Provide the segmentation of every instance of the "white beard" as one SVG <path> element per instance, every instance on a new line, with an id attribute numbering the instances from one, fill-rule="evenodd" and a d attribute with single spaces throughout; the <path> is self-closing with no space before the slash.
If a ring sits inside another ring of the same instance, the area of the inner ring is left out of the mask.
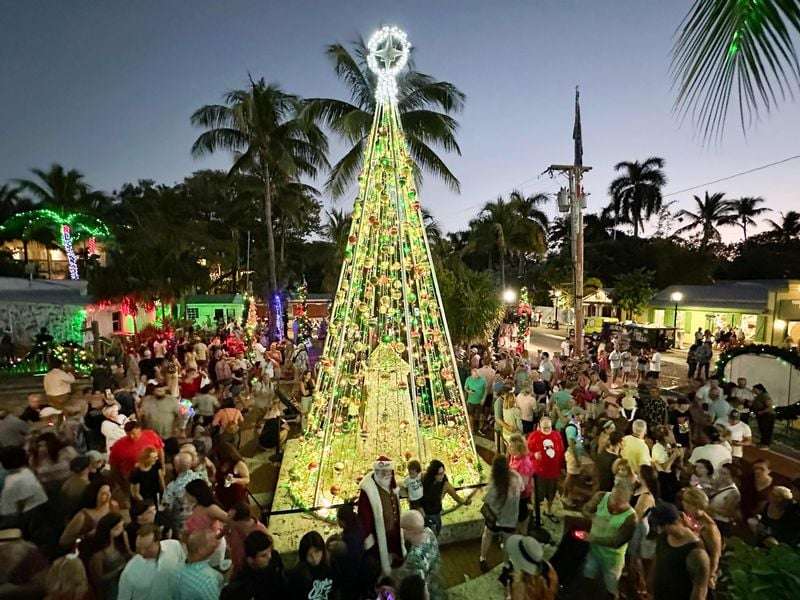
<path id="1" fill-rule="evenodd" d="M 390 472 L 385 475 L 374 474 L 374 479 L 377 485 L 384 489 L 386 491 L 391 491 L 391 486 L 393 474 Z"/>

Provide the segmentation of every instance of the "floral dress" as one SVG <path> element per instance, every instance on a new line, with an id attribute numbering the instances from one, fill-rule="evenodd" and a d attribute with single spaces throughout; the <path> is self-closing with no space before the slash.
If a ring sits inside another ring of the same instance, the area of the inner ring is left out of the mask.
<path id="1" fill-rule="evenodd" d="M 446 597 L 439 577 L 440 553 L 437 538 L 433 531 L 426 527 L 424 540 L 418 545 L 410 547 L 406 555 L 403 570 L 412 573 L 417 573 L 424 578 L 427 584 L 431 600 L 441 600 Z"/>

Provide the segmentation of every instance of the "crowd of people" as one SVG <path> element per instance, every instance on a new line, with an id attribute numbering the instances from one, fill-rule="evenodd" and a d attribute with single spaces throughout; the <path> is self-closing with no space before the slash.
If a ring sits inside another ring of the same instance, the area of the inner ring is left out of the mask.
<path id="1" fill-rule="evenodd" d="M 264 335 L 246 336 L 234 326 L 209 335 L 163 335 L 126 347 L 117 341 L 91 371 L 90 385 L 81 388 L 71 370 L 55 360 L 43 380 L 44 393 L 31 394 L 20 413 L 0 412 L 0 596 L 57 600 L 225 599 L 356 600 L 368 599 L 435 600 L 445 597 L 439 545 L 445 501 L 466 506 L 474 500 L 451 485 L 443 461 L 408 462 L 403 480 L 396 482 L 392 458 L 378 457 L 373 473 L 361 481 L 361 497 L 335 511 L 339 532 L 327 538 L 312 530 L 300 538 L 297 564 L 288 568 L 276 548 L 260 508 L 248 491 L 252 475 L 240 451 L 243 440 L 254 440 L 278 462 L 292 424 L 301 432 L 314 389 L 313 364 L 306 344 L 268 343 Z M 800 544 L 799 482 L 778 482 L 767 462 L 745 463 L 742 448 L 756 442 L 769 446 L 774 424 L 773 405 L 763 384 L 723 383 L 699 370 L 688 393 L 665 396 L 659 387 L 661 353 L 592 345 L 584 358 L 573 356 L 567 339 L 562 353 L 472 348 L 463 353 L 460 368 L 473 432 L 494 442 L 495 453 L 480 509 L 484 524 L 477 563 L 488 572 L 492 545 L 499 545 L 505 558 L 500 578 L 512 600 L 549 599 L 579 583 L 615 596 L 701 600 L 715 589 L 722 549 L 730 535 L 744 536 L 759 545 Z M 545 560 L 545 547 L 530 534 L 534 507 L 550 523 L 564 522 L 561 543 L 578 547 L 570 560 Z"/>
<path id="2" fill-rule="evenodd" d="M 800 546 L 800 480 L 778 482 L 765 459 L 750 465 L 744 458 L 744 447 L 753 444 L 769 448 L 775 420 L 773 403 L 764 385 L 739 378 L 736 383 L 722 382 L 706 369 L 695 369 L 681 393 L 665 393 L 659 386 L 662 359 L 658 350 L 618 348 L 619 340 L 592 345 L 584 357 L 575 357 L 568 338 L 559 353 L 502 351 L 498 353 L 475 345 L 463 354 L 462 377 L 473 430 L 493 441 L 497 452 L 486 497 L 485 525 L 479 560 L 485 570 L 487 550 L 494 539 L 504 542 L 508 556 L 516 543 L 511 537 L 528 532 L 531 506 L 537 503 L 545 519 L 558 522 L 553 506 L 560 503 L 565 532 L 560 544 L 573 545 L 570 564 L 553 559 L 558 579 L 586 593 L 631 598 L 693 599 L 712 597 L 717 584 L 721 554 L 727 539 L 734 534 L 764 547 L 781 543 Z M 542 592 L 548 582 L 539 578 L 537 592 L 511 598 L 551 598 Z M 698 347 L 714 343 L 700 336 Z M 705 367 L 712 354 L 697 363 Z"/>
<path id="3" fill-rule="evenodd" d="M 95 362 L 88 385 L 81 387 L 70 368 L 51 356 L 51 368 L 43 378 L 43 393 L 30 394 L 22 412 L 0 411 L 0 545 L 1 597 L 60 600 L 270 598 L 307 598 L 308 571 L 301 565 L 284 573 L 282 563 L 248 488 L 252 477 L 239 449 L 243 439 L 254 439 L 278 461 L 290 425 L 275 384 L 281 380 L 290 387 L 308 381 L 308 346 L 287 342 L 268 344 L 265 335 L 246 336 L 234 325 L 209 335 L 167 333 L 126 346 L 116 339 L 107 356 Z M 303 405 L 299 398 L 287 404 L 299 420 Z M 276 585 L 287 592 L 275 595 Z"/>

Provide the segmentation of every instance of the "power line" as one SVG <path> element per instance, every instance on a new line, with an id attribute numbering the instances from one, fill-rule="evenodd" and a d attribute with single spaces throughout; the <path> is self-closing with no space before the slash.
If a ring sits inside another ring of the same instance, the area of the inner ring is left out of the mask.
<path id="1" fill-rule="evenodd" d="M 738 177 L 744 175 L 759 171 L 791 161 L 800 158 L 800 155 L 794 155 L 780 160 L 743 171 L 718 179 L 690 187 L 663 195 L 664 198 L 680 194 L 700 188 L 712 185 Z"/>

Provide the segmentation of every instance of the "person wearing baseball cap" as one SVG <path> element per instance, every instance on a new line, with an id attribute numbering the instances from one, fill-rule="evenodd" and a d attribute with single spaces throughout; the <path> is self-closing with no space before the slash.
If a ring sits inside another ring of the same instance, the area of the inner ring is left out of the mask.
<path id="1" fill-rule="evenodd" d="M 648 517 L 650 528 L 659 532 L 653 569 L 653 580 L 654 600 L 689 600 L 706 597 L 710 578 L 709 558 L 702 542 L 684 522 L 679 511 L 673 504 L 661 502 L 652 508 Z"/>
<path id="2" fill-rule="evenodd" d="M 542 544 L 532 537 L 515 534 L 507 539 L 504 546 L 512 566 L 511 578 L 506 585 L 511 598 L 534 598 L 544 600 L 551 600 L 555 598 L 558 591 L 558 576 L 551 564 L 544 559 Z"/>

